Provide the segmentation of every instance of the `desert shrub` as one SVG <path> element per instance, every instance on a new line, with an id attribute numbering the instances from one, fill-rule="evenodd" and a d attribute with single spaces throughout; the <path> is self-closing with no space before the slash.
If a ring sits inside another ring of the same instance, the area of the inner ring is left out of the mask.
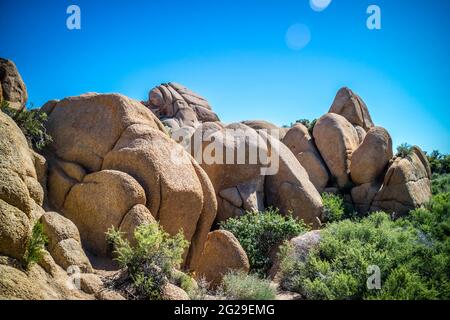
<path id="1" fill-rule="evenodd" d="M 26 137 L 30 147 L 40 150 L 52 142 L 52 138 L 47 132 L 44 124 L 48 119 L 47 114 L 35 109 L 33 110 L 17 110 L 10 108 L 8 102 L 3 99 L 0 103 L 0 110 L 2 111 L 13 119 Z"/>
<path id="2" fill-rule="evenodd" d="M 345 212 L 343 199 L 339 196 L 334 194 L 328 193 L 322 193 L 322 200 L 324 208 L 324 217 L 323 217 L 325 222 L 333 222 L 343 220 Z"/>
<path id="3" fill-rule="evenodd" d="M 232 300 L 274 300 L 276 296 L 276 290 L 271 284 L 269 280 L 261 279 L 255 274 L 247 274 L 240 272 L 230 272 L 225 275 L 222 282 L 222 285 L 219 290 L 219 295 L 222 295 L 225 299 Z"/>
<path id="4" fill-rule="evenodd" d="M 411 155 L 413 151 L 413 147 L 410 145 L 406 143 L 401 143 L 397 148 L 397 152 L 396 156 L 398 157 L 405 158 Z"/>
<path id="5" fill-rule="evenodd" d="M 438 174 L 434 173 L 432 177 L 431 185 L 432 191 L 433 194 L 436 195 L 440 193 L 450 192 L 450 174 Z"/>
<path id="6" fill-rule="evenodd" d="M 430 204 L 429 212 L 419 211 L 406 218 L 394 221 L 385 213 L 379 212 L 357 221 L 346 220 L 330 224 L 322 230 L 320 243 L 317 249 L 311 250 L 304 260 L 298 260 L 290 253 L 293 248 L 288 245 L 283 249 L 281 262 L 282 284 L 285 288 L 299 293 L 307 299 L 448 299 L 450 295 L 450 246 L 448 238 L 448 195 L 446 199 L 434 199 L 435 204 Z M 371 274 L 367 272 L 369 266 L 376 266 L 380 267 L 381 290 L 368 289 L 367 280 Z"/>
<path id="7" fill-rule="evenodd" d="M 122 268 L 126 268 L 132 286 L 135 291 L 133 295 L 135 299 L 145 299 L 156 300 L 161 299 L 163 289 L 165 285 L 172 276 L 173 269 L 178 268 L 182 260 L 182 255 L 188 243 L 184 238 L 182 230 L 174 237 L 167 234 L 158 223 L 143 225 L 136 228 L 134 234 L 137 243 L 134 247 L 130 245 L 129 241 L 123 238 L 122 233 L 113 228 L 109 229 L 107 233 L 107 239 L 114 246 L 116 259 Z"/>
<path id="8" fill-rule="evenodd" d="M 43 231 L 43 225 L 40 221 L 34 225 L 32 230 L 32 234 L 27 244 L 25 253 L 24 258 L 25 264 L 28 269 L 33 263 L 38 263 L 42 260 L 45 248 L 48 242 L 48 238 Z"/>
<path id="9" fill-rule="evenodd" d="M 296 123 L 300 123 L 304 125 L 308 130 L 310 134 L 312 134 L 315 124 L 317 123 L 317 119 L 315 119 L 311 121 L 307 119 L 299 119 L 301 120 L 297 120 Z"/>
<path id="10" fill-rule="evenodd" d="M 444 174 L 450 174 L 450 155 L 446 154 L 441 154 L 439 151 L 435 150 L 429 155 L 427 155 L 431 170 L 432 173 L 441 175 Z"/>
<path id="11" fill-rule="evenodd" d="M 239 241 L 246 253 L 249 259 L 251 270 L 263 274 L 271 267 L 271 263 L 269 253 L 273 247 L 306 231 L 307 227 L 304 223 L 290 216 L 282 216 L 277 209 L 269 209 L 263 212 L 248 212 L 243 216 L 236 218 L 232 218 L 227 220 L 221 224 L 221 229 L 227 230 L 234 234 Z"/>

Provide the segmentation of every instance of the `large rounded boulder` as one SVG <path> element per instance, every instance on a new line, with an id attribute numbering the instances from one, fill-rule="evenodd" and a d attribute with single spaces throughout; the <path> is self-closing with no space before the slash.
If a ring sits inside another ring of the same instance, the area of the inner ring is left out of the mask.
<path id="1" fill-rule="evenodd" d="M 329 111 L 329 113 L 335 113 L 340 115 L 346 118 L 353 125 L 362 127 L 363 129 L 367 131 L 374 126 L 370 115 L 367 107 L 363 100 L 349 88 L 345 87 L 339 90 L 335 98 Z"/>
<path id="2" fill-rule="evenodd" d="M 359 185 L 372 182 L 382 175 L 386 167 L 393 156 L 392 145 L 392 140 L 388 132 L 384 128 L 378 127 L 374 127 L 369 130 L 362 143 L 352 154 L 350 170 L 351 174 L 351 178 L 353 182 Z"/>
<path id="3" fill-rule="evenodd" d="M 307 172 L 310 179 L 318 191 L 322 191 L 327 185 L 329 178 L 328 170 L 319 153 L 312 138 L 309 133 L 308 129 L 302 124 L 298 123 L 289 130 L 282 141 L 291 151 L 295 155 L 297 159 Z"/>
<path id="4" fill-rule="evenodd" d="M 428 161 L 421 149 L 417 147 L 413 147 L 411 153 L 404 158 L 400 157 L 395 158 L 387 171 L 381 188 L 376 195 L 371 206 L 371 211 L 375 211 L 382 210 L 394 213 L 398 216 L 405 215 L 411 210 L 419 207 L 427 203 L 431 198 L 431 173 Z"/>
<path id="5" fill-rule="evenodd" d="M 111 226 L 119 228 L 121 222 L 136 205 L 144 205 L 147 209 L 143 219 L 127 219 L 131 221 L 148 221 L 149 214 L 159 221 L 166 231 L 173 234 L 183 230 L 185 237 L 192 244 L 185 256 L 185 264 L 192 267 L 202 251 L 208 233 L 216 215 L 216 201 L 211 183 L 202 170 L 184 149 L 166 135 L 164 127 L 151 111 L 140 103 L 119 94 L 98 94 L 92 93 L 53 102 L 46 107 L 49 117 L 47 128 L 54 141 L 46 154 L 50 162 L 49 183 L 49 201 L 74 221 L 80 229 L 82 241 L 96 254 L 104 255 L 107 251 L 104 232 Z"/>
<path id="6" fill-rule="evenodd" d="M 345 187 L 350 181 L 350 166 L 352 154 L 359 147 L 359 138 L 356 130 L 352 124 L 347 119 L 340 115 L 333 113 L 327 113 L 318 120 L 314 128 L 313 133 L 317 147 L 331 174 L 336 180 L 339 187 Z"/>

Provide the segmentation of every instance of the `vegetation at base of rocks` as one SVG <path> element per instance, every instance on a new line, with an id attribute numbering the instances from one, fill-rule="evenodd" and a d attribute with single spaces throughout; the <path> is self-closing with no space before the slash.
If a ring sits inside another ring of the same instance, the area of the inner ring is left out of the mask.
<path id="1" fill-rule="evenodd" d="M 339 196 L 334 194 L 328 193 L 322 193 L 322 200 L 324 208 L 323 218 L 324 222 L 330 223 L 332 222 L 339 221 L 343 219 L 345 215 L 344 200 Z"/>
<path id="2" fill-rule="evenodd" d="M 187 247 L 188 243 L 184 238 L 182 230 L 173 237 L 166 233 L 158 223 L 152 223 L 135 228 L 134 237 L 136 241 L 136 246 L 131 246 L 128 240 L 124 239 L 122 233 L 114 228 L 109 229 L 107 233 L 107 239 L 114 247 L 115 259 L 121 267 L 126 269 L 132 289 L 127 292 L 128 296 L 133 299 L 140 299 L 161 300 L 164 287 L 172 277 L 173 270 L 179 267 L 182 261 L 182 256 L 184 251 Z"/>
<path id="3" fill-rule="evenodd" d="M 432 154 L 427 155 L 428 160 L 430 164 L 431 172 L 434 174 L 441 175 L 450 174 L 450 155 L 446 154 L 442 154 L 438 151 L 436 150 L 432 152 L 430 153 Z"/>
<path id="4" fill-rule="evenodd" d="M 397 151 L 396 156 L 398 157 L 405 158 L 411 155 L 413 151 L 413 147 L 410 145 L 406 143 L 402 143 L 397 147 Z"/>
<path id="5" fill-rule="evenodd" d="M 172 273 L 170 282 L 184 290 L 188 295 L 190 299 L 195 300 L 202 300 L 207 293 L 206 286 L 200 286 L 190 275 L 185 273 L 177 270 Z M 200 283 L 203 284 L 203 282 Z"/>
<path id="6" fill-rule="evenodd" d="M 221 287 L 218 290 L 217 295 L 221 296 L 225 299 L 230 300 L 274 300 L 276 296 L 276 289 L 271 284 L 269 280 L 261 279 L 255 274 L 247 274 L 240 272 L 229 272 L 224 276 Z"/>
<path id="7" fill-rule="evenodd" d="M 305 299 L 450 299 L 450 193 L 435 195 L 426 207 L 411 211 L 407 217 L 393 221 L 388 214 L 380 211 L 358 221 L 346 220 L 330 224 L 322 230 L 319 247 L 310 251 L 305 260 L 299 260 L 294 257 L 291 245 L 285 244 L 281 251 L 281 262 L 282 286 L 286 289 L 300 293 Z M 367 272 L 370 266 L 380 267 L 381 290 L 367 288 L 368 277 L 374 273 Z"/>
<path id="8" fill-rule="evenodd" d="M 40 110 L 25 110 L 27 109 L 17 110 L 10 108 L 7 100 L 0 100 L 0 110 L 9 116 L 13 119 L 24 134 L 30 146 L 31 147 L 37 150 L 41 150 L 52 142 L 52 137 L 48 134 L 44 124 L 48 119 L 47 114 L 39 111 Z"/>
<path id="9" fill-rule="evenodd" d="M 435 194 L 450 192 L 450 174 L 443 174 L 441 175 L 437 174 L 433 174 L 431 184 L 432 193 Z"/>
<path id="10" fill-rule="evenodd" d="M 43 230 L 43 225 L 40 221 L 34 225 L 32 230 L 32 234 L 27 244 L 27 245 L 24 257 L 25 266 L 28 268 L 34 263 L 38 263 L 42 260 L 45 248 L 48 242 L 48 239 Z"/>
<path id="11" fill-rule="evenodd" d="M 269 209 L 263 212 L 248 212 L 243 216 L 236 218 L 232 218 L 227 220 L 221 224 L 221 229 L 227 230 L 234 234 L 245 251 L 249 259 L 251 270 L 256 273 L 263 274 L 271 268 L 271 260 L 269 254 L 274 247 L 279 245 L 284 241 L 299 235 L 307 230 L 307 226 L 302 222 L 290 216 L 282 216 L 278 209 Z"/>

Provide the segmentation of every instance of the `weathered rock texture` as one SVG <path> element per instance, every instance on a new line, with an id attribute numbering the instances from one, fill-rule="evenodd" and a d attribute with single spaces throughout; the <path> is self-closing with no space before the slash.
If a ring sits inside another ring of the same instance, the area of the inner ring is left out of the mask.
<path id="1" fill-rule="evenodd" d="M 301 124 L 295 124 L 288 132 L 282 141 L 292 152 L 308 174 L 309 178 L 319 192 L 323 191 L 329 180 L 329 175 L 328 170 L 317 149 L 313 140 L 305 126 Z"/>
<path id="2" fill-rule="evenodd" d="M 24 108 L 28 98 L 27 91 L 26 87 L 15 65 L 12 61 L 6 59 L 0 58 L 0 100 L 4 99 L 9 102 L 9 106 L 15 109 L 19 110 Z"/>
<path id="3" fill-rule="evenodd" d="M 383 184 L 380 190 L 375 197 L 372 203 L 371 211 L 383 210 L 401 215 L 407 214 L 409 211 L 422 205 L 429 201 L 431 197 L 431 174 L 429 164 L 426 157 L 418 147 L 414 147 L 412 154 L 404 158 L 397 157 L 390 166 L 384 178 Z"/>
<path id="4" fill-rule="evenodd" d="M 48 193 L 50 203 L 76 224 L 80 231 L 82 242 L 95 254 L 104 255 L 108 253 L 108 248 L 105 238 L 105 232 L 111 227 L 120 228 L 122 221 L 127 221 L 126 229 L 129 234 L 134 227 L 129 224 L 138 224 L 151 220 L 150 215 L 160 222 L 167 232 L 174 234 L 182 229 L 187 240 L 192 243 L 186 255 L 186 266 L 192 266 L 201 254 L 206 238 L 216 214 L 216 202 L 214 191 L 208 178 L 187 152 L 166 135 L 163 125 L 150 110 L 140 103 L 118 94 L 109 94 L 103 95 L 92 93 L 47 104 L 46 109 L 49 113 L 48 130 L 55 141 L 46 153 L 49 162 Z M 140 218 L 127 216 L 136 214 L 136 206 L 140 206 Z"/>
<path id="5" fill-rule="evenodd" d="M 192 127 L 196 127 L 199 123 L 219 121 L 218 117 L 212 110 L 210 105 L 204 98 L 179 84 L 171 82 L 171 83 L 161 85 L 152 89 L 149 94 L 149 100 L 145 103 L 162 122 L 168 127 L 175 130 L 185 126 Z"/>
<path id="6" fill-rule="evenodd" d="M 392 141 L 390 135 L 384 128 L 378 127 L 374 127 L 369 130 L 362 143 L 353 153 L 351 159 L 351 164 L 350 169 L 352 181 L 358 185 L 372 182 L 376 180 L 379 176 L 383 174 L 387 165 L 393 156 L 392 145 Z"/>
<path id="7" fill-rule="evenodd" d="M 334 113 L 327 113 L 318 120 L 313 131 L 313 135 L 318 149 L 329 169 L 331 174 L 337 181 L 338 187 L 344 187 L 350 180 L 350 160 L 353 153 L 359 146 L 359 139 L 356 130 L 351 123 L 344 118 L 344 117 Z"/>
<path id="8" fill-rule="evenodd" d="M 356 94 L 353 91 L 346 87 L 339 90 L 328 113 L 335 113 L 340 115 L 346 118 L 353 125 L 362 127 L 364 130 L 368 131 L 372 126 L 373 128 L 373 123 L 367 107 L 363 100 Z"/>
<path id="9" fill-rule="evenodd" d="M 235 237 L 231 232 L 223 230 L 218 230 L 210 233 L 209 232 L 204 251 L 199 264 L 196 274 L 197 278 L 203 278 L 214 288 L 220 285 L 225 274 L 230 271 L 239 271 L 247 273 L 250 267 L 247 255 Z"/>

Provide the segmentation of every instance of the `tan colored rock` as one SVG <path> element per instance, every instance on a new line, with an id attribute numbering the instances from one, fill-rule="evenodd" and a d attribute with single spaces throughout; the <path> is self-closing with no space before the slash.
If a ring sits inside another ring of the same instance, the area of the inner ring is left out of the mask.
<path id="1" fill-rule="evenodd" d="M 172 284 L 168 283 L 164 286 L 164 287 L 162 296 L 164 301 L 165 300 L 175 301 L 186 300 L 190 300 L 188 294 L 182 289 Z"/>
<path id="2" fill-rule="evenodd" d="M 406 214 L 411 210 L 427 203 L 431 198 L 431 172 L 426 157 L 418 147 L 414 147 L 411 155 L 404 158 L 396 158 L 390 166 L 385 176 L 382 187 L 375 197 L 371 207 L 371 211 L 383 210 L 389 212 L 394 213 L 398 216 Z"/>
<path id="3" fill-rule="evenodd" d="M 80 232 L 81 238 L 88 249 L 95 254 L 106 255 L 109 251 L 109 246 L 106 240 L 105 233 L 112 227 L 118 228 L 126 213 L 134 206 L 138 204 L 145 205 L 146 201 L 145 192 L 139 183 L 129 175 L 123 172 L 111 170 L 103 170 L 86 176 L 81 183 L 74 185 L 67 196 L 64 208 L 64 215 L 76 224 Z"/>
<path id="4" fill-rule="evenodd" d="M 264 211 L 264 176 L 259 176 L 259 177 L 251 181 L 237 185 L 237 188 L 241 197 L 243 203 L 242 206 L 245 211 L 250 212 L 255 212 Z"/>
<path id="5" fill-rule="evenodd" d="M 376 180 L 384 171 L 390 160 L 393 156 L 392 145 L 392 140 L 388 132 L 384 128 L 378 127 L 373 127 L 368 132 L 363 142 L 352 154 L 350 170 L 351 174 L 351 178 L 354 183 L 361 185 L 361 184 L 370 183 Z"/>
<path id="6" fill-rule="evenodd" d="M 237 187 L 233 187 L 231 188 L 225 189 L 219 192 L 220 197 L 232 204 L 233 206 L 237 207 L 241 207 L 243 204 L 243 202 Z"/>
<path id="7" fill-rule="evenodd" d="M 105 156 L 114 146 L 126 128 L 134 124 L 144 124 L 156 130 L 164 130 L 163 126 L 147 108 L 138 102 L 118 94 L 100 94 L 91 93 L 68 98 L 58 101 L 50 115 L 47 125 L 48 133 L 54 138 L 50 148 L 62 161 L 77 163 L 91 172 L 100 170 Z"/>
<path id="8" fill-rule="evenodd" d="M 215 200 L 212 204 L 213 195 L 208 183 L 200 181 L 208 178 L 200 172 L 200 168 L 196 169 L 194 161 L 183 149 L 172 140 L 159 132 L 147 127 L 136 125 L 129 128 L 125 131 L 113 150 L 107 156 L 102 167 L 127 172 L 138 179 L 146 192 L 147 198 L 146 206 L 167 232 L 173 235 L 177 233 L 182 229 L 187 240 L 191 242 L 198 232 L 204 232 L 196 229 L 202 215 L 215 216 Z M 206 211 L 202 208 L 210 208 Z"/>
<path id="9" fill-rule="evenodd" d="M 340 115 L 332 113 L 327 113 L 318 120 L 314 128 L 313 133 L 317 147 L 329 170 L 332 176 L 336 178 L 339 187 L 344 187 L 350 180 L 349 176 L 350 170 L 351 157 L 353 153 L 359 146 L 359 139 L 356 130 L 350 122 Z"/>
<path id="10" fill-rule="evenodd" d="M 49 104 L 50 115 L 48 130 L 56 141 L 45 151 L 52 163 L 49 170 L 49 202 L 77 225 L 83 240 L 90 249 L 104 239 L 104 227 L 113 225 L 117 227 L 126 213 L 136 204 L 145 205 L 167 232 L 174 234 L 183 229 L 187 240 L 191 242 L 191 246 L 186 255 L 190 259 L 201 253 L 208 232 L 216 213 L 217 204 L 209 183 L 208 178 L 200 168 L 195 168 L 195 163 L 189 154 L 168 137 L 165 128 L 149 109 L 140 103 L 120 95 L 86 94 L 78 97 L 73 97 Z M 124 199 L 130 183 L 120 184 L 116 188 L 108 186 L 105 180 L 97 188 L 85 186 L 86 179 L 101 170 L 115 170 L 133 177 L 145 192 L 146 198 L 144 202 L 118 202 Z M 73 217 L 88 215 L 89 226 L 83 225 L 83 219 L 77 220 Z M 194 247 L 201 252 L 190 255 Z M 84 231 L 93 229 L 99 231 L 88 234 Z M 181 97 L 188 92 L 180 92 Z M 83 172 L 91 173 L 85 177 Z M 95 195 L 99 196 L 94 202 Z"/>
<path id="11" fill-rule="evenodd" d="M 351 191 L 351 195 L 354 206 L 358 213 L 364 214 L 369 212 L 371 206 L 374 198 L 381 187 L 381 182 L 375 181 L 376 182 L 367 183 L 354 187 Z"/>
<path id="12" fill-rule="evenodd" d="M 80 243 L 74 239 L 70 238 L 70 239 L 63 240 L 56 244 L 54 248 L 50 252 L 56 263 L 66 270 L 71 266 L 75 266 L 79 267 L 81 271 L 89 273 L 93 271 L 92 267 L 87 257 L 82 248 Z"/>
<path id="13" fill-rule="evenodd" d="M 356 126 L 360 126 L 367 131 L 374 126 L 367 107 L 361 98 L 351 90 L 345 87 L 339 90 L 334 100 L 329 112 L 338 114 L 344 117 L 351 123 Z"/>
<path id="14" fill-rule="evenodd" d="M 134 237 L 134 232 L 137 227 L 141 225 L 145 225 L 149 224 L 156 223 L 155 218 L 151 214 L 149 210 L 142 204 L 137 204 L 130 209 L 125 215 L 120 225 L 119 230 L 124 233 L 124 237 L 129 241 L 132 246 L 136 245 L 136 241 Z"/>
<path id="15" fill-rule="evenodd" d="M 265 179 L 265 193 L 267 205 L 279 208 L 283 214 L 289 214 L 300 219 L 314 228 L 321 226 L 320 218 L 322 214 L 323 208 L 322 200 L 320 195 L 310 180 L 306 171 L 297 160 L 291 151 L 284 144 L 268 135 L 264 134 L 263 136 L 268 142 L 272 156 L 278 158 L 278 172 L 274 175 L 267 175 Z"/>
<path id="16" fill-rule="evenodd" d="M 362 142 L 363 144 L 363 142 L 365 138 L 367 133 L 363 128 L 359 126 L 355 126 L 356 131 L 358 135 L 360 145 Z"/>
<path id="17" fill-rule="evenodd" d="M 0 168 L 0 198 L 9 204 L 19 209 L 28 215 L 30 215 L 33 207 L 32 199 L 31 198 L 27 186 L 24 181 L 20 178 L 18 174 L 13 171 L 9 170 L 5 168 Z"/>
<path id="18" fill-rule="evenodd" d="M 79 242 L 81 242 L 79 231 L 73 222 L 56 212 L 46 212 L 42 217 L 43 231 L 47 236 L 49 241 L 48 246 L 51 251 L 61 240 L 71 239 L 71 238 Z"/>
<path id="19" fill-rule="evenodd" d="M 89 294 L 95 294 L 101 291 L 104 287 L 103 283 L 99 276 L 89 273 L 85 273 L 80 275 L 80 286 L 82 291 Z"/>
<path id="20" fill-rule="evenodd" d="M 199 278 L 204 278 L 210 285 L 210 287 L 214 288 L 221 284 L 224 275 L 230 271 L 241 271 L 247 273 L 250 267 L 247 255 L 235 237 L 231 232 L 223 230 L 218 230 L 209 233 L 208 238 L 205 245 L 205 249 L 200 260 L 199 266 L 196 271 L 196 276 Z"/>
<path id="21" fill-rule="evenodd" d="M 320 193 L 327 185 L 329 178 L 328 170 L 319 153 L 312 138 L 311 137 L 307 128 L 303 124 L 298 123 L 289 130 L 282 141 L 291 151 L 295 155 L 297 159 L 307 172 L 311 181 Z"/>
<path id="22" fill-rule="evenodd" d="M 44 193 L 43 189 L 41 185 L 35 178 L 29 177 L 28 176 L 24 178 L 24 182 L 27 187 L 30 196 L 34 201 L 34 202 L 40 206 L 44 205 L 43 204 L 44 198 Z"/>
<path id="23" fill-rule="evenodd" d="M 100 300 L 113 301 L 119 301 L 126 300 L 121 294 L 115 291 L 105 289 L 100 291 L 95 295 L 96 299 Z"/>
<path id="24" fill-rule="evenodd" d="M 17 259 L 22 260 L 26 250 L 26 246 L 31 235 L 31 228 L 29 220 L 25 213 L 15 207 L 0 199 L 0 253 Z"/>
<path id="25" fill-rule="evenodd" d="M 253 129 L 257 131 L 262 130 L 266 130 L 269 134 L 278 139 L 281 140 L 284 138 L 288 130 L 285 130 L 285 128 L 281 128 L 274 124 L 267 121 L 261 120 L 250 120 L 246 121 L 243 121 L 242 123 Z"/>
<path id="26" fill-rule="evenodd" d="M 9 102 L 11 107 L 18 110 L 23 109 L 28 98 L 27 91 L 26 87 L 14 63 L 10 60 L 0 58 L 0 86 L 2 87 L 0 91 L 0 100 L 2 98 Z"/>
<path id="27" fill-rule="evenodd" d="M 202 122 L 212 122 L 219 121 L 218 116 L 211 110 L 211 106 L 209 104 L 204 98 L 181 85 L 176 83 L 170 83 L 166 84 L 162 84 L 159 86 L 152 89 L 149 94 L 149 99 L 146 104 L 158 118 L 165 122 L 170 128 L 175 129 L 186 126 L 193 127 L 197 127 Z M 174 121 L 167 122 L 169 119 Z"/>
<path id="28" fill-rule="evenodd" d="M 291 257 L 295 260 L 299 262 L 305 262 L 311 250 L 318 248 L 321 239 L 320 230 L 314 230 L 292 238 L 289 243 L 293 251 L 289 253 Z M 280 260 L 278 256 L 277 257 L 273 263 L 272 267 L 269 272 L 269 276 L 272 278 L 278 278 L 280 269 Z"/>

